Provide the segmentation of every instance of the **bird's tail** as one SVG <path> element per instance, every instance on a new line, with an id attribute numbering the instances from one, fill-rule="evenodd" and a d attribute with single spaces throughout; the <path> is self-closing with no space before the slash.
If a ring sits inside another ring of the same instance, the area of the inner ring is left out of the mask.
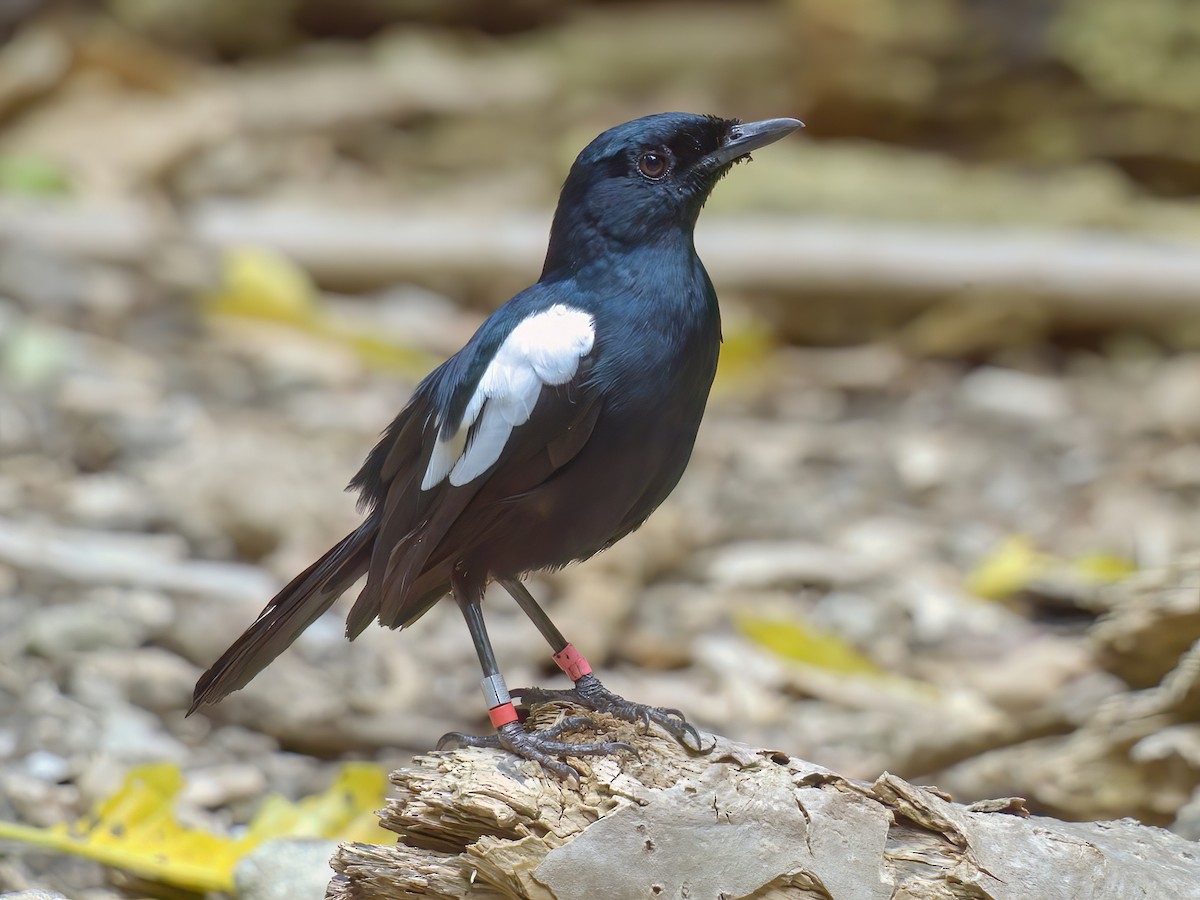
<path id="1" fill-rule="evenodd" d="M 310 625 L 356 580 L 367 571 L 375 536 L 378 530 L 375 518 L 371 517 L 285 586 L 267 605 L 254 622 L 198 680 L 188 716 L 203 705 L 217 702 L 230 693 L 243 687 L 284 650 Z"/>

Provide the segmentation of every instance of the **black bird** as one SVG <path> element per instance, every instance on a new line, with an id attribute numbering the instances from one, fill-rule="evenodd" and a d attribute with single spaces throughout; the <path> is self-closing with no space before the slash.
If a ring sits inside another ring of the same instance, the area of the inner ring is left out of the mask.
<path id="1" fill-rule="evenodd" d="M 463 612 L 485 676 L 482 684 L 496 736 L 446 735 L 460 744 L 501 746 L 567 777 L 573 771 L 556 756 L 611 753 L 628 747 L 614 742 L 570 745 L 557 739 L 577 718 L 544 732 L 524 731 L 497 665 L 482 618 L 481 601 L 488 581 L 499 581 L 551 645 L 554 659 L 575 684 L 571 691 L 517 691 L 524 703 L 562 698 L 633 721 L 657 721 L 678 739 L 699 745 L 698 735 L 680 713 L 626 701 L 603 687 L 582 655 L 561 634 L 520 581 L 525 574 L 586 559 L 638 528 L 674 488 L 687 465 L 716 370 L 721 333 L 717 296 L 692 242 L 697 216 L 715 184 L 738 160 L 802 127 L 794 118 L 753 122 L 669 112 L 627 122 L 598 135 L 577 157 L 561 190 L 541 279 L 492 313 L 467 344 L 422 382 L 349 485 L 360 493 L 366 521 L 278 592 L 250 627 L 197 682 L 191 712 L 244 686 L 365 573 L 366 583 L 347 617 L 347 635 L 352 641 L 375 619 L 391 629 L 408 627 L 450 592 Z"/>

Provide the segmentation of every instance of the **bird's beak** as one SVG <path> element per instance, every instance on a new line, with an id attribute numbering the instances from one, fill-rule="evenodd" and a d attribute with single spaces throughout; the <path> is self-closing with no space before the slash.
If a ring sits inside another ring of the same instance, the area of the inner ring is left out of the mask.
<path id="1" fill-rule="evenodd" d="M 761 121 L 736 125 L 731 128 L 721 146 L 702 161 L 706 168 L 715 169 L 742 158 L 753 151 L 775 142 L 805 125 L 802 121 L 792 118 L 777 118 Z"/>

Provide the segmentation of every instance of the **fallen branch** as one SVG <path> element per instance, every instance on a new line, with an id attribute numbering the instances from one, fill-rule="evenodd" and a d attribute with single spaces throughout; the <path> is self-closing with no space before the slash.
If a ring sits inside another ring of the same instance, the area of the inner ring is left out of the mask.
<path id="1" fill-rule="evenodd" d="M 845 222 L 784 217 L 711 217 L 697 229 L 697 248 L 718 284 L 753 292 L 773 292 L 793 296 L 832 293 L 872 296 L 918 308 L 930 300 L 966 291 L 1046 299 L 1050 314 L 1072 322 L 1153 321 L 1173 315 L 1195 314 L 1200 288 L 1200 256 L 1194 243 L 1079 231 L 1038 231 L 962 226 L 956 228 Z M 550 216 L 366 216 L 213 203 L 197 207 L 188 218 L 192 237 L 209 245 L 256 244 L 278 248 L 324 280 L 370 279 L 389 280 L 453 272 L 470 275 L 498 273 L 524 278 L 537 269 L 544 251 Z"/>
<path id="2" fill-rule="evenodd" d="M 744 292 L 810 298 L 851 296 L 910 311 L 964 293 L 995 304 L 1034 298 L 1049 321 L 1092 326 L 1155 325 L 1194 318 L 1200 306 L 1200 256 L 1194 243 L 1112 233 L 859 223 L 815 219 L 711 216 L 698 228 L 697 245 L 718 286 Z M 248 244 L 274 248 L 288 255 L 325 284 L 347 288 L 376 286 L 407 279 L 501 279 L 513 285 L 526 282 L 539 268 L 549 227 L 549 215 L 377 215 L 221 201 L 186 209 L 171 229 L 144 207 L 86 208 L 0 202 L 0 241 L 23 240 L 77 256 L 129 263 L 146 262 L 165 233 L 178 241 L 214 248 Z"/>
<path id="3" fill-rule="evenodd" d="M 394 898 L 694 898 L 818 898 L 844 900 L 963 898 L 1006 900 L 1127 900 L 1132 897 L 1200 898 L 1200 853 L 1194 844 L 1168 832 L 1132 822 L 1073 823 L 1031 816 L 1017 797 L 965 806 L 886 773 L 872 784 L 855 781 L 785 754 L 717 738 L 712 754 L 695 757 L 663 735 L 604 718 L 610 736 L 633 743 L 639 757 L 577 763 L 583 774 L 577 786 L 561 783 L 531 764 L 494 751 L 464 750 L 418 758 L 413 767 L 392 773 L 398 794 L 381 814 L 383 825 L 400 836 L 396 846 L 344 844 L 331 863 L 336 873 L 326 896 L 332 900 L 390 900 Z M 557 711 L 546 706 L 536 712 L 540 725 L 549 723 Z"/>

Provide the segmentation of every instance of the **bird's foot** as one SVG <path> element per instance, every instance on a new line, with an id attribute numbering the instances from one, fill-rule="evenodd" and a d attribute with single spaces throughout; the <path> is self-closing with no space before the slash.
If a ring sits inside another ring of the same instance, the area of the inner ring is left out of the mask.
<path id="1" fill-rule="evenodd" d="M 709 753 L 716 744 L 705 747 L 697 729 L 687 721 L 683 713 L 678 709 L 654 707 L 627 700 L 608 690 L 595 675 L 588 673 L 577 679 L 573 689 L 551 690 L 533 687 L 513 690 L 512 695 L 519 698 L 522 706 L 557 701 L 568 702 L 594 711 L 607 713 L 623 720 L 648 726 L 651 722 L 656 723 L 692 752 Z"/>
<path id="2" fill-rule="evenodd" d="M 582 716 L 566 717 L 550 728 L 534 732 L 526 731 L 519 722 L 509 722 L 499 726 L 495 735 L 475 736 L 452 731 L 438 740 L 437 749 L 453 749 L 463 747 L 484 747 L 504 749 L 521 757 L 536 762 L 563 780 L 576 780 L 580 772 L 557 757 L 605 756 L 625 752 L 637 755 L 636 750 L 628 743 L 617 741 L 585 743 L 569 743 L 558 740 L 563 733 L 595 725 L 592 720 Z"/>

